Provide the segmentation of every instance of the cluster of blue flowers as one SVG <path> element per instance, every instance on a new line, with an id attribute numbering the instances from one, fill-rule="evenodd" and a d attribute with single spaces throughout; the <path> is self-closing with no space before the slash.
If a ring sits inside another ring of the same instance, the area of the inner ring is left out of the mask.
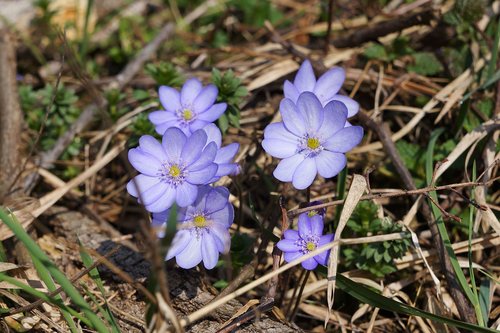
<path id="1" fill-rule="evenodd" d="M 346 165 L 346 153 L 361 142 L 364 130 L 359 126 L 352 126 L 346 119 L 358 113 L 359 104 L 347 96 L 339 95 L 338 93 L 345 79 L 345 73 L 343 69 L 335 67 L 326 72 L 317 81 L 310 62 L 306 60 L 301 66 L 293 83 L 286 81 L 284 87 L 285 98 L 280 103 L 281 122 L 269 124 L 265 129 L 262 145 L 265 151 L 272 156 L 281 159 L 273 174 L 279 181 L 290 182 L 297 189 L 306 189 L 312 184 L 318 174 L 325 178 L 335 177 Z M 284 260 L 289 262 L 333 240 L 333 235 L 323 235 L 323 217 L 320 213 L 315 215 L 304 213 L 299 216 L 298 231 L 286 230 L 281 241 L 276 246 L 284 252 Z M 328 251 L 302 262 L 302 266 L 309 270 L 315 269 L 318 264 L 326 265 Z"/>
<path id="2" fill-rule="evenodd" d="M 159 98 L 164 110 L 155 111 L 149 115 L 149 119 L 155 126 L 155 131 L 163 137 L 161 143 L 148 134 L 139 138 L 139 146 L 130 150 L 128 154 L 129 161 L 139 174 L 127 184 L 127 191 L 133 196 L 153 215 L 153 226 L 157 228 L 159 236 L 163 237 L 170 208 L 175 202 L 180 208 L 177 215 L 178 229 L 167 254 L 167 260 L 175 257 L 178 265 L 186 269 L 194 267 L 202 261 L 206 269 L 212 269 L 217 263 L 220 253 L 228 253 L 230 246 L 229 228 L 235 218 L 233 208 L 229 201 L 229 192 L 226 188 L 209 186 L 225 175 L 235 175 L 238 171 L 238 165 L 232 162 L 239 148 L 237 142 L 221 147 L 222 135 L 217 126 L 212 123 L 222 115 L 228 106 L 224 103 L 215 103 L 218 93 L 217 88 L 211 84 L 204 88 L 200 81 L 194 78 L 186 81 L 180 92 L 170 87 L 162 86 L 159 90 Z"/>

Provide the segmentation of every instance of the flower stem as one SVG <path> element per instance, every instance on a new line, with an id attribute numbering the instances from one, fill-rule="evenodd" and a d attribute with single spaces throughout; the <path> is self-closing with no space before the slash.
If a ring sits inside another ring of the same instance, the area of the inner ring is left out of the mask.
<path id="1" fill-rule="evenodd" d="M 300 305 L 303 292 L 306 285 L 311 271 L 309 270 L 307 270 L 305 274 L 305 276 L 301 284 L 300 290 L 298 296 L 297 296 L 294 309 L 289 319 L 290 322 L 294 322 L 293 321 L 298 311 L 299 305 Z"/>

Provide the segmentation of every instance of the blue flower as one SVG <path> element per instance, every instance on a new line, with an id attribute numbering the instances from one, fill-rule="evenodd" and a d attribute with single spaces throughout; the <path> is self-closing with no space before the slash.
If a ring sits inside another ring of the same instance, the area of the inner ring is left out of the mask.
<path id="1" fill-rule="evenodd" d="M 322 235 L 324 226 L 322 215 L 315 215 L 311 217 L 306 213 L 299 214 L 298 225 L 298 231 L 289 229 L 284 232 L 284 238 L 275 245 L 283 252 L 284 261 L 290 262 L 316 249 L 325 245 L 333 240 L 334 236 L 333 234 Z M 319 264 L 326 266 L 330 250 L 327 250 L 317 255 L 302 262 L 303 269 L 314 270 L 317 266 Z"/>
<path id="2" fill-rule="evenodd" d="M 176 89 L 166 86 L 159 87 L 159 98 L 162 105 L 165 110 L 155 111 L 149 115 L 149 120 L 153 123 L 158 134 L 162 135 L 169 127 L 179 127 L 187 136 L 196 130 L 200 129 L 219 118 L 223 114 L 227 107 L 226 103 L 220 103 L 214 104 L 218 94 L 218 90 L 216 86 L 212 84 L 203 87 L 201 82 L 197 78 L 193 78 L 186 81 L 182 88 L 180 94 Z"/>
<path id="3" fill-rule="evenodd" d="M 228 175 L 237 175 L 239 172 L 239 165 L 232 162 L 239 148 L 239 143 L 232 143 L 226 146 L 221 147 L 222 141 L 222 135 L 219 129 L 215 124 L 211 123 L 204 127 L 203 129 L 208 136 L 207 143 L 215 142 L 217 147 L 217 153 L 214 162 L 218 165 L 218 169 L 216 175 L 210 181 L 210 183 L 214 182 L 218 180 L 222 177 Z"/>
<path id="4" fill-rule="evenodd" d="M 230 239 L 229 228 L 234 219 L 234 211 L 232 205 L 228 202 L 229 192 L 225 187 L 219 187 L 201 186 L 198 191 L 198 195 L 195 202 L 190 206 L 178 210 L 177 215 L 177 231 L 167 254 L 166 261 L 174 257 L 178 265 L 184 269 L 188 269 L 194 267 L 203 261 L 204 267 L 208 269 L 214 268 L 217 263 L 219 257 L 219 253 L 228 253 L 230 246 Z M 153 226 L 159 231 L 159 235 L 163 237 L 167 219 L 169 215 L 169 210 L 159 213 L 153 214 Z"/>
<path id="5" fill-rule="evenodd" d="M 348 112 L 346 106 L 341 102 L 333 100 L 323 107 L 316 95 L 310 92 L 304 92 L 298 98 L 296 106 L 291 99 L 285 98 L 280 105 L 280 112 L 282 116 L 283 122 L 269 124 L 265 129 L 262 145 L 265 151 L 274 157 L 282 159 L 273 173 L 276 178 L 284 182 L 291 182 L 296 189 L 304 189 L 311 185 L 318 173 L 325 178 L 331 178 L 338 174 L 346 165 L 346 158 L 344 154 L 360 143 L 363 136 L 363 129 L 359 126 L 345 127 Z"/>
<path id="6" fill-rule="evenodd" d="M 297 73 L 293 84 L 287 80 L 284 85 L 284 97 L 290 99 L 296 104 L 300 95 L 300 94 L 307 91 L 312 92 L 317 96 L 323 106 L 334 100 L 342 102 L 346 105 L 348 113 L 347 118 L 351 117 L 359 111 L 359 104 L 348 96 L 338 94 L 339 91 L 345 79 L 345 71 L 339 67 L 333 67 L 316 80 L 314 72 L 310 62 L 305 59 Z M 347 127 L 351 125 L 346 122 Z"/>
<path id="7" fill-rule="evenodd" d="M 127 184 L 127 190 L 133 196 L 138 198 L 149 212 L 161 212 L 169 208 L 175 201 L 181 208 L 192 204 L 196 200 L 198 193 L 198 186 L 207 184 L 216 175 L 218 166 L 213 162 L 217 152 L 217 146 L 214 142 L 207 144 L 207 134 L 202 130 L 198 130 L 188 137 L 178 128 L 172 127 L 165 131 L 161 144 L 151 136 L 146 135 L 141 137 L 139 141 L 139 147 L 129 150 L 128 157 L 133 167 L 141 173 Z"/>

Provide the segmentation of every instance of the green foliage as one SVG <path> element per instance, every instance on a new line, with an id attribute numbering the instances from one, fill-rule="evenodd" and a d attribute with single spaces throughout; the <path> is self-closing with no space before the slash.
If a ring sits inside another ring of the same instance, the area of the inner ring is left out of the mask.
<path id="1" fill-rule="evenodd" d="M 413 59 L 414 59 L 414 63 L 408 66 L 408 70 L 424 76 L 437 74 L 443 71 L 443 66 L 433 53 L 427 52 L 417 52 L 412 55 Z"/>
<path id="2" fill-rule="evenodd" d="M 226 132 L 230 125 L 235 127 L 239 127 L 240 113 L 239 105 L 242 103 L 243 99 L 248 93 L 247 89 L 242 84 L 240 79 L 236 77 L 232 70 L 227 71 L 222 74 L 219 70 L 214 68 L 212 72 L 212 81 L 217 87 L 219 91 L 217 102 L 223 102 L 227 103 L 228 107 L 225 113 L 219 118 L 218 123 L 220 128 L 223 133 Z"/>
<path id="3" fill-rule="evenodd" d="M 135 117 L 134 122 L 130 126 L 132 133 L 128 141 L 128 145 L 130 148 L 138 146 L 139 138 L 143 135 L 149 135 L 154 136 L 158 138 L 158 136 L 154 128 L 154 126 L 149 120 L 146 113 L 142 113 Z"/>
<path id="4" fill-rule="evenodd" d="M 70 126 L 79 116 L 81 111 L 76 105 L 78 101 L 78 97 L 73 90 L 65 87 L 61 83 L 54 98 L 54 87 L 47 85 L 42 89 L 34 91 L 32 86 L 19 86 L 19 93 L 21 106 L 26 116 L 25 118 L 29 128 L 38 133 L 44 121 L 47 109 L 51 106 L 40 141 L 41 148 L 46 151 L 52 148 L 59 137 L 67 131 Z M 78 154 L 83 144 L 79 138 L 75 138 L 62 155 L 62 159 L 67 159 Z M 52 103 L 53 97 L 55 102 Z"/>
<path id="5" fill-rule="evenodd" d="M 363 54 L 369 59 L 373 59 L 378 60 L 389 62 L 394 60 L 402 56 L 414 53 L 414 51 L 409 45 L 409 39 L 406 37 L 399 37 L 394 40 L 390 45 L 385 46 L 381 44 L 375 43 L 370 44 L 365 50 Z"/>
<path id="6" fill-rule="evenodd" d="M 163 85 L 173 87 L 179 87 L 184 83 L 184 78 L 175 67 L 172 63 L 162 61 L 161 63 L 155 64 L 150 63 L 145 66 L 146 73 L 154 79 L 157 85 Z"/>
<path id="7" fill-rule="evenodd" d="M 155 36 L 154 32 L 148 27 L 147 22 L 144 17 L 138 16 L 127 16 L 129 17 L 124 17 L 119 20 L 118 34 L 113 34 L 113 39 L 109 40 L 110 45 L 108 46 L 108 54 L 113 61 L 119 64 L 125 63 L 139 51 L 143 49 L 144 45 L 150 41 Z"/>
<path id="8" fill-rule="evenodd" d="M 396 271 L 394 260 L 403 256 L 406 252 L 410 244 L 409 237 L 401 240 L 387 241 L 376 243 L 363 244 L 355 246 L 347 247 L 343 250 L 343 254 L 346 260 L 346 265 L 350 268 L 358 268 L 369 272 L 378 277 L 382 277 Z M 381 219 L 377 218 L 377 206 L 371 202 L 367 201 L 362 201 L 358 205 L 347 224 L 346 230 L 351 232 L 356 237 L 364 237 L 372 235 L 385 234 L 393 233 L 403 231 L 400 225 L 393 223 L 388 219 Z"/>
<path id="9" fill-rule="evenodd" d="M 244 23 L 253 27 L 259 28 L 263 26 L 265 21 L 268 20 L 273 24 L 282 19 L 284 15 L 273 5 L 271 1 L 253 0 L 229 0 L 229 5 L 233 7 L 237 10 L 243 12 L 243 21 Z"/>
<path id="10" fill-rule="evenodd" d="M 230 250 L 232 262 L 233 270 L 237 272 L 252 260 L 254 255 L 252 249 L 254 242 L 253 238 L 245 234 L 236 234 L 232 236 L 231 245 L 231 250 Z"/>

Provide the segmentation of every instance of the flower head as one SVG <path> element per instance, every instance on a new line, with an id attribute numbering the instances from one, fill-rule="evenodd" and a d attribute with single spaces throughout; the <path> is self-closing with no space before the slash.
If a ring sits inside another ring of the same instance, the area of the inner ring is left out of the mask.
<path id="1" fill-rule="evenodd" d="M 228 253 L 230 245 L 230 235 L 228 230 L 234 219 L 234 211 L 232 205 L 228 202 L 229 192 L 225 187 L 217 187 L 203 186 L 199 188 L 198 195 L 194 203 L 190 206 L 178 210 L 177 214 L 178 230 L 167 253 L 166 261 L 176 256 L 176 261 L 179 266 L 186 269 L 192 268 L 202 261 L 206 269 L 212 269 L 217 263 L 219 257 L 219 253 Z M 153 226 L 160 229 L 159 235 L 163 236 L 166 223 L 169 214 L 169 210 L 159 213 L 153 214 Z"/>
<path id="2" fill-rule="evenodd" d="M 291 99 L 285 98 L 280 105 L 280 112 L 284 121 L 276 123 L 269 124 L 264 131 L 264 138 L 262 145 L 265 151 L 272 156 L 282 159 L 273 173 L 276 178 L 284 182 L 291 182 L 296 189 L 304 189 L 311 185 L 318 173 L 325 178 L 331 178 L 338 174 L 346 165 L 346 158 L 344 154 L 360 143 L 363 136 L 363 129 L 359 126 L 353 126 L 345 127 L 347 115 L 347 108 L 343 103 L 333 100 L 323 107 L 316 95 L 310 92 L 303 92 L 298 98 L 296 106 Z"/>
<path id="3" fill-rule="evenodd" d="M 159 87 L 159 98 L 162 105 L 165 110 L 155 111 L 149 115 L 149 120 L 155 125 L 155 129 L 161 136 L 169 127 L 179 127 L 186 135 L 190 135 L 194 131 L 203 127 L 219 118 L 222 113 L 226 110 L 226 103 L 220 103 L 214 104 L 218 94 L 218 90 L 216 86 L 212 84 L 203 87 L 201 82 L 197 78 L 193 78 L 186 81 L 179 93 L 176 89 L 166 86 Z"/>
<path id="4" fill-rule="evenodd" d="M 290 262 L 332 241 L 334 236 L 333 234 L 322 235 L 324 226 L 323 219 L 320 215 L 315 215 L 311 217 L 306 213 L 302 213 L 299 217 L 298 224 L 298 231 L 289 229 L 284 232 L 284 238 L 275 245 L 283 252 L 284 259 L 286 262 Z M 312 270 L 316 268 L 318 264 L 325 265 L 327 264 L 328 256 L 330 251 L 325 251 L 317 255 L 302 262 L 302 266 L 308 270 Z"/>
<path id="5" fill-rule="evenodd" d="M 215 124 L 211 123 L 204 127 L 203 129 L 208 136 L 207 143 L 215 142 L 217 147 L 217 153 L 214 162 L 218 165 L 218 169 L 216 175 L 212 178 L 211 183 L 217 181 L 222 177 L 228 175 L 237 175 L 239 172 L 239 165 L 232 162 L 239 148 L 239 143 L 232 143 L 226 146 L 221 147 L 222 141 L 222 135 L 219 129 Z"/>
<path id="6" fill-rule="evenodd" d="M 178 128 L 173 127 L 166 130 L 161 144 L 151 136 L 146 135 L 141 137 L 139 141 L 139 147 L 131 149 L 128 154 L 129 162 L 141 173 L 127 184 L 127 191 L 133 196 L 138 198 L 149 212 L 161 212 L 169 208 L 175 201 L 181 208 L 192 204 L 196 200 L 198 193 L 198 186 L 208 184 L 217 172 L 218 166 L 213 162 L 217 152 L 217 147 L 215 143 L 207 143 L 207 134 L 202 130 L 198 130 L 188 137 Z"/>
<path id="7" fill-rule="evenodd" d="M 284 85 L 284 92 L 285 98 L 289 98 L 296 104 L 300 95 L 300 94 L 307 91 L 312 92 L 316 95 L 323 106 L 334 100 L 339 101 L 345 104 L 348 112 L 347 117 L 351 117 L 359 111 L 359 104 L 349 97 L 338 94 L 339 91 L 345 79 L 345 71 L 339 67 L 333 67 L 316 80 L 316 78 L 311 63 L 307 60 L 305 60 L 300 67 L 297 73 L 293 83 L 287 80 Z M 346 126 L 350 126 L 348 122 Z"/>

